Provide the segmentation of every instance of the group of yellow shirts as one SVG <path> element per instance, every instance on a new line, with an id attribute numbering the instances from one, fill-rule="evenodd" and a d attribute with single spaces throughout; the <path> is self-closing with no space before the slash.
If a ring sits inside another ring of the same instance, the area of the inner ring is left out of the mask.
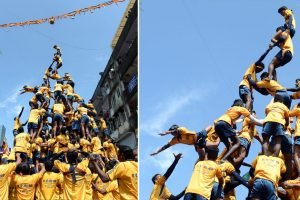
<path id="1" fill-rule="evenodd" d="M 98 175 L 99 174 L 92 174 L 88 166 L 89 162 L 87 159 L 83 159 L 83 161 L 78 164 L 75 169 L 75 176 L 76 182 L 73 182 L 73 178 L 72 173 L 68 173 L 70 168 L 70 164 L 63 163 L 57 160 L 54 161 L 54 165 L 61 173 L 47 172 L 41 172 L 31 175 L 19 175 L 14 172 L 16 168 L 16 163 L 0 165 L 0 199 L 23 200 L 31 200 L 35 199 L 40 200 L 57 200 L 61 199 L 88 200 L 100 199 L 107 200 L 125 200 L 130 199 L 137 200 L 137 162 L 133 161 L 127 161 L 118 163 L 113 169 L 108 172 L 108 175 L 112 181 L 104 183 Z M 92 182 L 94 182 L 97 187 L 105 191 L 103 194 L 92 188 Z"/>

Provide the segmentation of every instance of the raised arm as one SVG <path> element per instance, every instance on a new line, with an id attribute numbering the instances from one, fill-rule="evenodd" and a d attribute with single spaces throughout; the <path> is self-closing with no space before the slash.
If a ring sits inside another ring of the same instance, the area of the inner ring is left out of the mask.
<path id="1" fill-rule="evenodd" d="M 266 51 L 266 52 L 260 56 L 260 57 L 255 63 L 256 66 L 260 64 L 268 54 L 270 51 L 270 49 L 269 49 L 267 50 Z"/>
<path id="2" fill-rule="evenodd" d="M 19 119 L 21 117 L 24 110 L 24 106 L 23 106 L 18 116 Z"/>
<path id="3" fill-rule="evenodd" d="M 111 180 L 110 179 L 108 175 L 103 171 L 102 171 L 98 165 L 95 161 L 96 160 L 91 161 L 93 162 L 95 169 L 98 174 L 100 178 L 103 182 L 107 182 Z"/>
<path id="4" fill-rule="evenodd" d="M 22 126 L 26 126 L 27 122 L 28 124 L 28 119 L 26 122 L 22 124 Z"/>
<path id="5" fill-rule="evenodd" d="M 172 164 L 168 169 L 164 175 L 163 175 L 165 178 L 166 181 L 172 173 L 176 166 L 179 160 L 182 156 L 182 154 L 180 153 L 176 155 L 174 154 L 173 154 L 175 158 L 174 162 Z"/>
<path id="6" fill-rule="evenodd" d="M 287 91 L 294 92 L 300 91 L 300 87 L 296 87 L 298 88 L 286 88 Z"/>

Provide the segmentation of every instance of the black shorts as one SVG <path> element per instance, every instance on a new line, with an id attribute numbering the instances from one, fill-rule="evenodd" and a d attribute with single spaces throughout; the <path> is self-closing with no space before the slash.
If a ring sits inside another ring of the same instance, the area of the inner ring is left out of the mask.
<path id="1" fill-rule="evenodd" d="M 232 141 L 232 137 L 233 139 L 236 135 L 236 134 L 235 130 L 231 127 L 231 125 L 224 121 L 221 120 L 219 121 L 215 124 L 215 131 L 217 135 L 218 135 L 220 139 L 223 143 L 228 141 L 228 139 L 229 137 Z"/>
<path id="2" fill-rule="evenodd" d="M 278 52 L 275 56 L 280 62 L 279 61 L 279 66 L 283 66 L 292 60 L 293 56 L 291 52 L 290 51 L 286 51 L 284 55 L 282 57 L 282 50 Z"/>
<path id="3" fill-rule="evenodd" d="M 207 145 L 206 144 L 207 133 L 205 129 L 201 131 L 195 134 L 197 134 L 197 139 L 196 146 L 198 146 L 199 148 L 203 148 Z"/>

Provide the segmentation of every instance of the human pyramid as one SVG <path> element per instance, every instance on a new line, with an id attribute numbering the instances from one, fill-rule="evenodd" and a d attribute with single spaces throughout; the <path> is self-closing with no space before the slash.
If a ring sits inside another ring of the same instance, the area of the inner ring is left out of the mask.
<path id="1" fill-rule="evenodd" d="M 166 144 L 150 155 L 153 156 L 172 146 L 180 143 L 194 146 L 199 155 L 187 187 L 179 195 L 173 195 L 164 184 L 175 168 L 182 154 L 174 155 L 175 160 L 164 175 L 155 174 L 152 179 L 154 186 L 150 198 L 152 200 L 172 199 L 171 200 L 179 199 L 184 196 L 184 200 L 191 200 L 242 199 L 235 192 L 235 188 L 241 184 L 249 189 L 247 200 L 275 200 L 278 196 L 282 199 L 300 200 L 300 164 L 299 160 L 300 152 L 300 102 L 290 110 L 292 100 L 300 99 L 300 79 L 296 79 L 296 88 L 284 88 L 277 80 L 277 68 L 284 66 L 292 60 L 294 52 L 292 39 L 295 33 L 296 23 L 292 10 L 284 6 L 277 10 L 285 19 L 284 25 L 277 28 L 274 36 L 267 50 L 257 61 L 250 65 L 243 77 L 239 87 L 239 93 L 240 99 L 236 99 L 228 110 L 211 125 L 199 132 L 189 130 L 176 124 L 172 125 L 167 131 L 158 134 L 162 136 L 170 134 L 174 137 Z M 266 117 L 262 120 L 257 119 L 253 107 L 254 100 L 253 95 L 253 89 L 264 95 L 270 95 L 274 97 L 265 110 Z M 244 159 L 249 155 L 251 143 L 254 138 L 260 142 L 262 150 L 253 161 L 251 165 L 244 163 Z M 268 72 L 264 72 L 260 75 L 261 81 L 257 80 L 256 75 L 264 70 L 263 60 L 274 47 L 281 49 L 272 60 L 268 67 Z M 242 165 L 250 167 L 249 173 L 250 178 L 244 178 L 240 176 L 240 169 Z M 220 141 L 227 147 L 218 156 Z M 242 123 L 242 130 L 236 130 L 236 123 Z M 256 126 L 262 126 L 262 134 L 257 133 Z M 294 117 L 296 117 L 295 128 L 291 127 Z M 291 139 L 294 134 L 294 145 Z M 289 95 L 288 91 L 293 92 Z"/>
<path id="2" fill-rule="evenodd" d="M 30 87 L 25 85 L 19 94 L 34 93 L 29 102 L 30 112 L 28 119 L 25 123 L 21 123 L 21 118 L 24 108 L 23 106 L 19 116 L 14 118 L 14 146 L 10 152 L 6 142 L 2 147 L 0 171 L 0 199 L 15 199 L 20 200 L 37 199 L 41 200 L 58 199 L 76 199 L 80 200 L 109 199 L 137 199 L 137 167 L 136 156 L 131 148 L 127 146 L 117 146 L 111 138 L 103 117 L 97 114 L 91 100 L 86 104 L 83 98 L 74 91 L 75 84 L 70 74 L 66 73 L 62 78 L 57 71 L 63 66 L 60 47 L 56 45 L 52 48 L 56 50 L 51 64 L 46 70 L 43 77 L 43 82 L 41 86 Z M 51 81 L 55 81 L 54 90 L 51 91 Z M 100 126 L 96 121 L 95 117 L 100 117 Z M 23 128 L 27 123 L 28 133 Z M 54 102 L 51 107 L 51 100 Z"/>

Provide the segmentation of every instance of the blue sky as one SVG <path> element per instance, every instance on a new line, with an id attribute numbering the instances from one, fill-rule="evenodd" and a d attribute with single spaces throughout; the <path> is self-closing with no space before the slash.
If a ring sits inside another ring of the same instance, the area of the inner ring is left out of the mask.
<path id="1" fill-rule="evenodd" d="M 267 49 L 271 38 L 274 34 L 276 28 L 284 23 L 283 19 L 277 12 L 278 8 L 285 5 L 293 9 L 297 20 L 300 9 L 299 3 L 292 1 L 275 0 L 271 2 L 255 0 L 251 1 L 239 1 L 235 0 L 221 1 L 196 1 L 180 0 L 175 2 L 170 0 L 163 1 L 153 0 L 145 0 L 141 2 L 140 15 L 140 147 L 140 196 L 149 198 L 153 185 L 150 178 L 156 173 L 164 173 L 173 160 L 172 152 L 182 152 L 183 156 L 167 183 L 168 188 L 176 195 L 188 184 L 197 155 L 192 146 L 182 145 L 177 145 L 154 157 L 150 157 L 149 154 L 169 141 L 171 136 L 157 136 L 158 132 L 168 129 L 174 122 L 191 130 L 199 131 L 211 124 L 229 108 L 234 99 L 238 98 L 238 87 L 242 77 L 249 65 L 257 60 L 262 53 Z M 295 79 L 300 77 L 298 66 L 300 62 L 298 50 L 299 38 L 299 32 L 293 38 L 295 53 L 293 60 L 282 68 L 278 69 L 278 80 L 283 86 L 290 87 L 294 86 Z M 255 98 L 254 107 L 259 118 L 264 118 L 264 109 L 271 99 L 271 96 L 263 96 L 255 92 Z M 251 163 L 261 148 L 256 140 L 250 150 L 250 154 L 245 162 Z M 275 47 L 264 60 L 266 67 L 279 49 Z M 238 187 L 238 199 L 244 199 L 247 193 L 244 187 Z M 241 167 L 242 175 L 250 168 Z"/>
<path id="2" fill-rule="evenodd" d="M 1 39 L 0 48 L 0 66 L 1 70 L 0 89 L 0 124 L 4 124 L 7 130 L 6 136 L 10 144 L 12 144 L 12 138 L 13 118 L 20 110 L 24 104 L 25 110 L 21 119 L 22 123 L 27 120 L 29 113 L 29 109 L 28 102 L 33 94 L 25 94 L 21 96 L 17 96 L 17 92 L 24 85 L 41 85 L 42 79 L 45 68 L 51 64 L 54 51 L 53 46 L 55 44 L 59 45 L 62 50 L 63 67 L 58 72 L 63 75 L 67 71 L 73 76 L 75 83 L 75 91 L 87 100 L 91 97 L 100 78 L 99 72 L 103 71 L 112 52 L 110 45 L 125 10 L 129 1 L 125 2 L 113 5 L 96 10 L 92 13 L 78 15 L 73 19 L 65 19 L 57 21 L 53 26 L 48 23 L 36 25 L 20 27 L 4 28 L 0 28 L 0 35 Z M 2 1 L 0 4 L 1 9 L 6 12 L 0 12 L 0 24 L 30 20 L 50 17 L 70 12 L 82 8 L 98 4 L 105 1 L 80 0 L 78 1 L 61 1 L 55 0 L 42 2 L 37 0 L 19 1 L 11 0 L 13 1 Z"/>

